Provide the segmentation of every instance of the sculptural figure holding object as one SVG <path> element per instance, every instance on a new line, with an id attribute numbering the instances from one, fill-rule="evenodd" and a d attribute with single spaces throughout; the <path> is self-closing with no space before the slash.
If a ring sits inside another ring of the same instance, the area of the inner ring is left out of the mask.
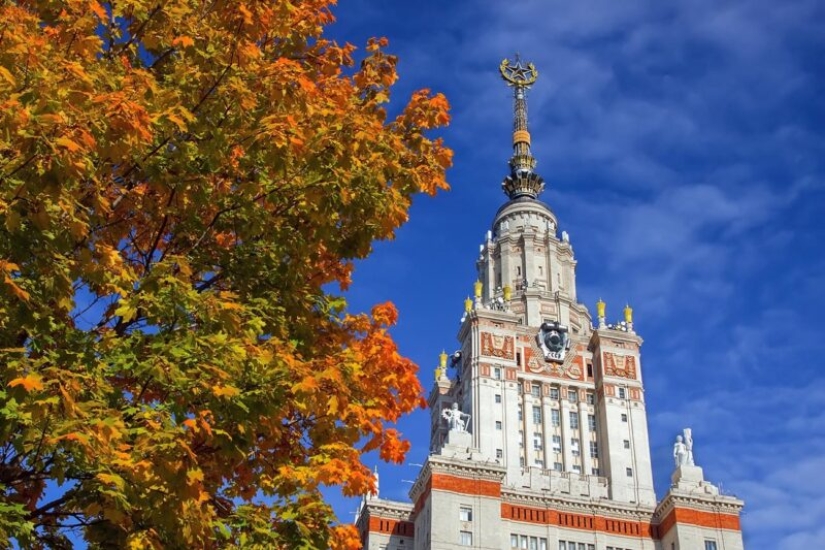
<path id="1" fill-rule="evenodd" d="M 675 442 L 673 450 L 673 455 L 675 463 L 676 468 L 687 465 L 688 463 L 688 454 L 687 447 L 683 441 L 683 437 L 680 435 L 678 435 Z"/>
<path id="2" fill-rule="evenodd" d="M 681 435 L 677 435 L 673 450 L 673 455 L 676 467 L 678 468 L 682 466 L 695 466 L 693 455 L 693 449 L 692 430 L 686 427 L 683 431 L 684 437 Z"/>
<path id="3" fill-rule="evenodd" d="M 444 409 L 442 413 L 442 417 L 447 420 L 448 426 L 450 431 L 459 431 L 464 432 L 471 416 L 463 412 L 458 409 L 458 403 L 453 403 L 451 409 Z M 464 419 L 468 420 L 467 421 L 466 423 Z"/>
<path id="4" fill-rule="evenodd" d="M 695 465 L 693 452 L 693 448 L 692 431 L 690 427 L 683 429 L 684 440 L 687 452 L 687 465 L 691 466 Z"/>

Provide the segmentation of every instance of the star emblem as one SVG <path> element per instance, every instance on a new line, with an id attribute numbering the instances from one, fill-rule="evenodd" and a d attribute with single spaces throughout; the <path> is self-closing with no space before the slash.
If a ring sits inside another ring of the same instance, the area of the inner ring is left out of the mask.
<path id="1" fill-rule="evenodd" d="M 528 86 L 534 83 L 537 78 L 537 72 L 533 63 L 524 63 L 519 59 L 513 64 L 505 58 L 500 65 L 500 71 L 503 77 L 509 84 L 517 86 Z"/>

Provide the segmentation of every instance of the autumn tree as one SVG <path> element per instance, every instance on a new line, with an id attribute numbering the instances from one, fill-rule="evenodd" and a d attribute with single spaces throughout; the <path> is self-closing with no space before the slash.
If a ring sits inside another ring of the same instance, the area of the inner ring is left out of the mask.
<path id="1" fill-rule="evenodd" d="M 349 282 L 354 260 L 368 256 L 375 239 L 389 239 L 406 218 L 412 196 L 444 189 L 451 152 L 425 132 L 448 123 L 445 98 L 420 90 L 390 118 L 386 107 L 396 75 L 396 59 L 385 52 L 385 40 L 370 40 L 362 54 L 324 38 L 334 0 L 214 1 L 175 0 L 55 1 L 0 2 L 0 545 L 63 549 L 79 539 L 96 548 L 322 548 L 352 544 L 352 528 L 339 528 L 319 488 L 338 484 L 348 496 L 368 492 L 373 480 L 361 461 L 363 453 L 376 450 L 384 460 L 400 461 L 409 445 L 389 425 L 422 403 L 414 365 L 400 354 L 387 331 L 397 318 L 392 304 L 377 305 L 370 314 L 349 314 L 341 294 Z"/>

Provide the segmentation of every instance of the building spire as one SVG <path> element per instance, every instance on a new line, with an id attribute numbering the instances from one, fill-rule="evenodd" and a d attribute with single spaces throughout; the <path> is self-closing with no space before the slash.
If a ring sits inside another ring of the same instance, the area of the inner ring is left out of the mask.
<path id="1" fill-rule="evenodd" d="M 510 199 L 526 196 L 535 199 L 544 187 L 543 179 L 535 173 L 536 159 L 532 156 L 530 148 L 531 142 L 527 120 L 527 90 L 536 81 L 538 73 L 533 64 L 522 62 L 517 53 L 515 62 L 506 59 L 501 62 L 499 69 L 504 81 L 514 89 L 514 117 L 513 148 L 514 152 L 509 162 L 511 173 L 502 183 L 502 188 Z"/>

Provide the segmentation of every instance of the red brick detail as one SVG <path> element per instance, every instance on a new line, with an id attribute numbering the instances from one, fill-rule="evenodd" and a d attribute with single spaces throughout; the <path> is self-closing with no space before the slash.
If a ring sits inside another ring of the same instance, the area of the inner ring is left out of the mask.
<path id="1" fill-rule="evenodd" d="M 469 479 L 443 474 L 433 474 L 431 480 L 431 486 L 432 490 L 440 490 L 453 492 L 462 494 L 500 498 L 501 490 L 501 486 L 499 482 L 485 480 Z"/>
<path id="2" fill-rule="evenodd" d="M 641 536 L 653 538 L 654 532 L 653 527 L 650 523 L 629 521 L 590 515 L 586 515 L 562 512 L 549 509 L 540 509 L 501 503 L 501 517 L 508 520 L 529 523 L 560 526 L 570 528 L 632 536 Z"/>
<path id="3" fill-rule="evenodd" d="M 491 375 L 491 369 L 490 365 L 485 364 L 481 364 L 480 366 L 481 376 L 488 377 L 488 379 Z"/>
<path id="4" fill-rule="evenodd" d="M 516 381 L 517 379 L 517 373 L 518 373 L 516 368 L 506 368 L 505 371 L 505 379 L 509 381 Z"/>
<path id="5" fill-rule="evenodd" d="M 407 521 L 402 521 L 371 516 L 369 520 L 369 524 L 368 528 L 370 532 L 376 532 L 408 537 L 414 537 L 414 523 Z"/>
<path id="6" fill-rule="evenodd" d="M 660 538 L 665 536 L 667 532 L 677 524 L 687 524 L 716 529 L 725 529 L 737 531 L 741 531 L 740 518 L 736 515 L 713 512 L 709 512 L 685 508 L 674 508 L 661 522 L 658 527 L 658 534 Z"/>

